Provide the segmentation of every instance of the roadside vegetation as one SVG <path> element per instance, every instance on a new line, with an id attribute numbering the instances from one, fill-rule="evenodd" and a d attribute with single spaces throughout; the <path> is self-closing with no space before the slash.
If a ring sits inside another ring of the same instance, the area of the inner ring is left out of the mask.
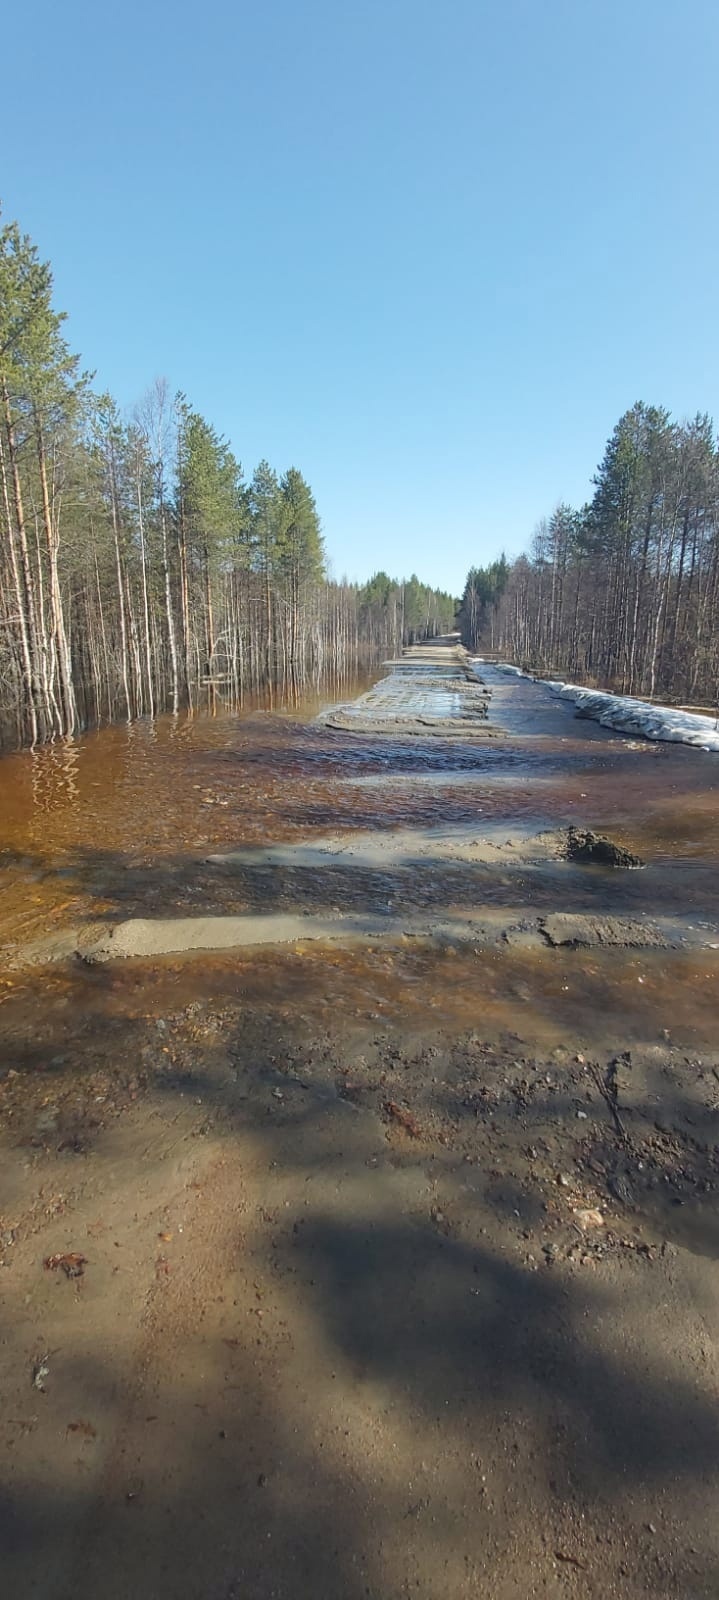
<path id="1" fill-rule="evenodd" d="M 592 500 L 579 511 L 562 503 L 537 528 L 528 554 L 510 564 L 503 558 L 487 567 L 469 570 L 459 615 L 467 647 L 495 649 L 519 665 L 625 693 L 715 705 L 719 680 L 719 453 L 712 420 L 706 414 L 678 424 L 664 408 L 637 403 L 616 424 L 596 473 Z"/>
<path id="2" fill-rule="evenodd" d="M 0 228 L 0 745 L 33 744 L 108 720 L 129 719 L 224 699 L 240 705 L 246 695 L 277 688 L 285 697 L 373 664 L 408 641 L 447 631 L 453 624 L 455 601 L 412 578 L 406 583 L 380 573 L 364 586 L 332 579 L 327 570 L 320 519 L 311 486 L 294 465 L 281 473 L 262 460 L 248 480 L 228 443 L 186 397 L 157 380 L 129 418 L 108 394 L 99 393 L 65 339 L 63 315 L 53 306 L 51 269 L 14 222 Z"/>

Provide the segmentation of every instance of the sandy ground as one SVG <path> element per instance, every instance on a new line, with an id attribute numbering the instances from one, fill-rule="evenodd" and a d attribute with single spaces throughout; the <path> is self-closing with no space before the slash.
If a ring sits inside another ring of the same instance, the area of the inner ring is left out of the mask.
<path id="1" fill-rule="evenodd" d="M 285 846 L 206 865 L 208 887 L 241 881 L 260 904 L 277 873 L 301 923 L 303 872 L 316 884 L 327 850 L 347 853 L 333 893 L 352 880 L 358 915 L 376 915 L 377 878 L 416 908 L 437 880 L 471 869 L 474 904 L 454 911 L 494 930 L 492 940 L 390 940 L 347 950 L 295 942 L 292 952 L 112 962 L 55 964 L 6 981 L 0 1087 L 1 1566 L 5 1593 L 20 1600 L 279 1600 L 569 1596 L 714 1600 L 719 1591 L 719 1213 L 719 1048 L 714 1009 L 719 956 L 685 938 L 716 911 L 697 858 L 602 876 L 559 858 L 556 833 L 532 824 L 521 830 L 417 830 L 413 839 L 314 832 L 289 860 Z M 647 923 L 674 926 L 679 948 L 563 944 L 562 919 Z M 503 720 L 522 719 L 532 686 L 506 690 Z M 507 892 L 525 897 L 508 923 Z"/>

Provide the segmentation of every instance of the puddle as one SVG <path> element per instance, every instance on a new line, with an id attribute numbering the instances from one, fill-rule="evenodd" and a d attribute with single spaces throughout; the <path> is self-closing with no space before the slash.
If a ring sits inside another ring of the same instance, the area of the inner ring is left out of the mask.
<path id="1" fill-rule="evenodd" d="M 425 1028 L 472 1029 L 489 1042 L 510 1036 L 529 1040 L 538 1051 L 558 1047 L 615 1051 L 670 1038 L 676 1048 L 690 1050 L 717 1048 L 716 988 L 719 977 L 719 952 L 686 953 L 618 950 L 580 951 L 436 949 L 428 945 L 354 949 L 314 947 L 310 941 L 289 951 L 255 951 L 167 957 L 148 962 L 131 960 L 110 966 L 49 969 L 15 978 L 3 990 L 2 1022 L 9 1059 L 21 1066 L 26 1055 L 46 1070 L 54 1053 L 79 1031 L 100 1038 L 103 1018 L 146 1018 L 211 995 L 214 1006 L 238 1002 L 263 1016 L 269 1026 L 275 1016 L 311 1023 L 314 1029 L 346 1022 L 404 1031 Z"/>

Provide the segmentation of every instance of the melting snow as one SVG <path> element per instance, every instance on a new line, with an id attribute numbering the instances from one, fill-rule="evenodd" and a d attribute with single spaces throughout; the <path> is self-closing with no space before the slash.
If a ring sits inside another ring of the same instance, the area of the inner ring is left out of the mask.
<path id="1" fill-rule="evenodd" d="M 540 679 L 509 663 L 493 662 L 499 670 L 538 682 L 563 698 L 571 701 L 587 716 L 624 734 L 665 742 L 677 742 L 719 753 L 719 719 L 664 706 L 657 706 L 636 698 L 597 691 L 569 683 Z"/>

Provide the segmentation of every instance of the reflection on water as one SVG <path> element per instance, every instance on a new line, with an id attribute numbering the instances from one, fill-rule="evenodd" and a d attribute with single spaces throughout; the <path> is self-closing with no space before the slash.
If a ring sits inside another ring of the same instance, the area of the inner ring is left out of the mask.
<path id="1" fill-rule="evenodd" d="M 79 737 L 0 758 L 0 867 L 2 887 L 0 942 L 31 937 L 58 919 L 68 923 L 79 913 L 100 915 L 111 907 L 101 892 L 106 874 L 216 843 L 262 838 L 280 828 L 284 805 L 297 804 L 299 778 L 323 765 L 311 719 L 337 696 L 326 690 L 305 697 L 299 706 L 278 705 L 268 714 L 264 701 L 246 702 L 241 712 L 218 711 L 213 717 L 183 714 L 107 727 Z M 341 685 L 341 694 L 359 694 L 374 680 L 366 677 Z"/>

